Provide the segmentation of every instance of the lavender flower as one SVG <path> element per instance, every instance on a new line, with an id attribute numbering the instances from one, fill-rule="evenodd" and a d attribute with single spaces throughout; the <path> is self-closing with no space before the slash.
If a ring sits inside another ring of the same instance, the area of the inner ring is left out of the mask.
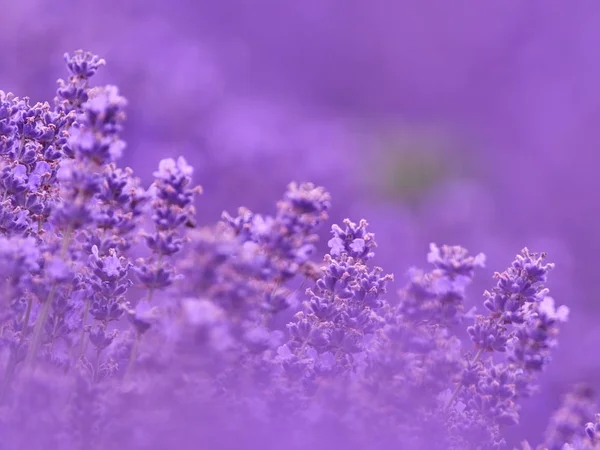
<path id="1" fill-rule="evenodd" d="M 119 139 L 119 134 L 122 129 L 122 123 L 125 118 L 124 109 L 127 104 L 126 100 L 119 95 L 118 89 L 114 86 L 107 86 L 102 88 L 91 89 L 88 94 L 89 98 L 81 107 L 81 112 L 77 121 L 71 129 L 70 134 L 69 144 L 77 157 L 94 163 L 98 165 L 104 165 L 120 158 L 126 143 Z"/>
<path id="2" fill-rule="evenodd" d="M 112 85 L 90 91 L 88 100 L 80 106 L 78 118 L 69 131 L 70 136 L 68 142 L 69 151 L 66 155 L 70 158 L 62 162 L 57 177 L 61 184 L 61 200 L 56 209 L 54 216 L 55 225 L 63 229 L 75 230 L 94 222 L 93 208 L 98 200 L 97 196 L 103 188 L 102 167 L 120 157 L 125 144 L 119 137 L 124 114 L 125 99 L 119 96 L 117 88 Z"/>
<path id="3" fill-rule="evenodd" d="M 469 256 L 466 250 L 457 246 L 444 246 L 440 248 L 432 242 L 427 260 L 436 267 L 433 271 L 426 273 L 414 268 L 409 271 L 410 283 L 404 290 L 402 294 L 402 301 L 399 307 L 399 313 L 412 321 L 428 321 L 448 326 L 459 323 L 463 320 L 466 289 L 474 277 L 474 269 L 484 267 L 485 257 L 482 253 L 475 256 Z"/>
<path id="4" fill-rule="evenodd" d="M 71 76 L 67 81 L 58 79 L 59 87 L 55 101 L 58 107 L 68 111 L 74 109 L 76 109 L 88 100 L 88 80 L 96 73 L 99 68 L 105 64 L 105 61 L 96 55 L 82 50 L 78 50 L 72 55 L 65 53 L 64 58 Z"/>
<path id="5" fill-rule="evenodd" d="M 235 218 L 224 212 L 222 218 L 231 226 L 242 242 L 252 242 L 258 245 L 261 251 L 267 256 L 266 261 L 270 265 L 264 267 L 265 276 L 282 283 L 287 281 L 302 271 L 307 277 L 313 274 L 314 268 L 310 263 L 310 258 L 315 250 L 314 244 L 317 239 L 316 231 L 322 222 L 327 219 L 330 206 L 330 194 L 321 187 L 317 187 L 310 183 L 297 184 L 292 182 L 288 187 L 283 200 L 277 203 L 277 214 L 273 217 L 256 214 L 245 208 L 241 208 Z"/>
<path id="6" fill-rule="evenodd" d="M 447 407 L 456 399 L 471 414 L 475 414 L 479 422 L 487 423 L 490 430 L 490 439 L 493 440 L 498 426 L 518 423 L 519 418 L 517 401 L 521 398 L 530 396 L 535 390 L 534 375 L 544 368 L 549 359 L 549 350 L 555 344 L 554 337 L 558 333 L 557 323 L 565 320 L 568 312 L 564 307 L 555 312 L 553 300 L 547 297 L 548 290 L 544 285 L 547 273 L 554 265 L 544 263 L 545 254 L 539 255 L 524 249 L 508 270 L 501 274 L 494 274 L 498 281 L 495 288 L 484 293 L 486 300 L 484 304 L 492 313 L 488 316 L 477 316 L 474 325 L 467 329 L 477 351 L 475 357 L 467 363 L 467 368 L 448 402 Z M 490 360 L 481 361 L 484 352 L 508 352 L 507 364 L 492 364 Z M 467 372 L 477 376 L 467 377 Z M 455 409 L 455 414 L 463 414 Z"/>
<path id="7" fill-rule="evenodd" d="M 181 156 L 177 161 L 173 159 L 165 159 L 160 162 L 158 171 L 154 172 L 155 180 L 150 192 L 152 200 L 152 218 L 156 231 L 152 234 L 144 234 L 147 246 L 159 257 L 157 261 L 141 259 L 136 267 L 136 271 L 140 280 L 152 293 L 154 289 L 161 289 L 170 286 L 173 281 L 173 271 L 162 258 L 171 256 L 182 249 L 183 241 L 180 230 L 184 225 L 191 223 L 194 213 L 193 201 L 194 195 L 201 192 L 201 187 L 189 187 L 193 170 Z"/>
<path id="8" fill-rule="evenodd" d="M 345 253 L 356 259 L 367 260 L 371 259 L 374 255 L 373 249 L 377 246 L 374 240 L 374 234 L 366 232 L 368 224 L 364 219 L 357 224 L 347 219 L 344 222 L 345 228 L 343 229 L 337 225 L 332 226 L 332 233 L 334 236 L 328 243 L 331 249 L 331 256 L 337 256 Z"/>
<path id="9" fill-rule="evenodd" d="M 92 293 L 92 299 L 90 313 L 97 320 L 105 323 L 116 320 L 123 314 L 124 310 L 123 304 L 127 290 L 132 284 L 131 280 L 126 278 L 128 270 L 132 267 L 132 263 L 126 263 L 124 259 L 118 257 L 115 250 L 111 250 L 107 256 L 100 257 L 98 248 L 94 246 L 91 254 L 89 263 L 91 271 L 91 275 L 88 281 L 91 287 Z"/>
<path id="10" fill-rule="evenodd" d="M 293 321 L 288 324 L 290 339 L 284 352 L 292 352 L 283 362 L 288 368 L 292 360 L 296 366 L 302 361 L 309 362 L 305 359 L 311 351 L 315 355 L 308 359 L 318 359 L 317 371 L 322 364 L 329 366 L 325 372 L 355 370 L 360 359 L 355 358 L 368 349 L 368 339 L 385 323 L 381 315 L 386 304 L 382 297 L 386 294 L 386 284 L 393 279 L 393 275 L 384 275 L 380 267 L 369 269 L 361 257 L 367 257 L 362 248 L 358 254 L 355 247 L 351 244 L 342 250 L 335 239 L 329 241 L 330 254 L 325 256 L 325 265 L 322 269 L 322 276 L 317 280 L 314 288 L 309 288 L 306 292 L 309 298 L 303 305 L 303 310 L 296 314 Z M 362 220 L 357 228 L 351 221 L 345 220 L 348 229 L 355 229 L 362 237 L 357 239 L 369 242 L 369 248 L 374 248 L 376 244 L 371 233 L 366 232 L 367 221 Z M 334 225 L 332 229 L 334 234 L 338 234 L 339 227 Z M 356 260 L 351 255 L 357 256 Z"/>

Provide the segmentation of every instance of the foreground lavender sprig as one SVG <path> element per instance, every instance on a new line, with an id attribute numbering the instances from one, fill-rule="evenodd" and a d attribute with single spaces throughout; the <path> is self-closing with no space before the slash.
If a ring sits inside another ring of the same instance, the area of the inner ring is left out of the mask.
<path id="1" fill-rule="evenodd" d="M 360 355 L 364 356 L 368 346 L 367 340 L 384 324 L 380 313 L 385 304 L 381 297 L 385 296 L 387 284 L 394 279 L 392 275 L 384 275 L 380 267 L 368 268 L 367 263 L 374 255 L 372 249 L 376 246 L 373 234 L 366 231 L 367 223 L 364 219 L 358 224 L 345 220 L 346 230 L 336 225 L 332 226 L 333 238 L 329 241 L 330 253 L 325 256 L 321 277 L 317 280 L 315 286 L 306 290 L 309 300 L 303 303 L 303 309 L 294 316 L 294 320 L 287 325 L 291 340 L 278 350 L 285 370 L 309 381 L 314 375 L 356 370 Z"/>
<path id="2" fill-rule="evenodd" d="M 484 295 L 486 299 L 483 305 L 492 313 L 488 316 L 476 315 L 475 324 L 467 329 L 477 351 L 469 365 L 475 365 L 485 352 L 505 352 L 510 341 L 515 352 L 521 360 L 528 358 L 538 358 L 542 356 L 534 351 L 526 356 L 525 342 L 531 320 L 536 313 L 538 304 L 542 301 L 548 290 L 542 285 L 546 280 L 546 273 L 553 268 L 553 264 L 543 264 L 545 255 L 532 254 L 525 248 L 522 255 L 518 255 L 510 268 L 501 274 L 495 273 L 498 283 L 491 291 L 486 291 Z M 459 383 L 448 404 L 453 401 L 463 383 Z M 520 326 L 512 333 L 508 330 L 509 325 Z M 539 365 L 538 370 L 543 366 Z"/>
<path id="3" fill-rule="evenodd" d="M 173 159 L 166 159 L 161 161 L 158 171 L 154 172 L 155 180 L 150 193 L 152 200 L 152 218 L 155 228 L 154 234 L 144 234 L 147 245 L 157 258 L 156 260 L 140 259 L 136 267 L 136 271 L 141 282 L 148 290 L 148 300 L 151 300 L 153 294 L 156 289 L 163 289 L 171 285 L 174 280 L 174 273 L 165 260 L 181 250 L 183 243 L 180 230 L 183 226 L 192 222 L 194 214 L 193 202 L 195 194 L 200 193 L 202 188 L 189 186 L 193 170 L 181 156 L 177 161 Z"/>
<path id="4" fill-rule="evenodd" d="M 457 398 L 460 406 L 453 413 L 472 421 L 474 426 L 479 427 L 487 423 L 490 429 L 490 440 L 496 440 L 499 427 L 519 423 L 519 409 L 518 400 L 528 397 L 535 391 L 535 375 L 544 369 L 550 358 L 550 350 L 554 346 L 559 324 L 567 319 L 568 310 L 562 306 L 557 312 L 545 286 L 547 274 L 555 265 L 545 262 L 545 254 L 539 255 L 524 249 L 505 272 L 494 274 L 498 281 L 494 289 L 485 292 L 485 306 L 491 313 L 486 316 L 480 315 L 476 316 L 474 325 L 467 329 L 476 349 L 476 355 L 466 362 L 464 370 L 455 389 L 446 404 L 446 411 Z M 491 359 L 483 360 L 484 355 L 491 352 L 506 353 L 507 363 L 496 364 Z"/>
<path id="5" fill-rule="evenodd" d="M 124 144 L 118 137 L 124 117 L 123 108 L 126 103 L 118 94 L 117 88 L 113 86 L 98 89 L 92 94 L 86 93 L 87 101 L 81 104 L 79 110 L 75 110 L 77 118 L 70 128 L 68 144 L 72 154 L 67 153 L 60 164 L 57 176 L 60 186 L 60 194 L 51 217 L 51 225 L 62 233 L 62 242 L 59 256 L 61 263 L 66 263 L 69 247 L 76 231 L 94 225 L 94 207 L 97 203 L 97 197 L 102 185 L 102 167 L 120 157 Z M 55 299 L 59 280 L 53 280 L 50 290 L 37 318 L 25 363 L 27 367 L 32 367 L 35 361 L 48 315 Z M 96 72 L 85 70 L 88 63 L 87 58 L 83 60 L 74 60 L 70 62 L 71 70 L 77 72 L 78 76 L 88 76 Z"/>

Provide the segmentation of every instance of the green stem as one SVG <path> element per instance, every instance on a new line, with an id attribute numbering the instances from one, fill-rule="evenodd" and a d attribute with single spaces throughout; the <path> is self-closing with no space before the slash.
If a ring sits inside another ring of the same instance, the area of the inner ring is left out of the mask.
<path id="1" fill-rule="evenodd" d="M 82 329 L 79 342 L 78 351 L 77 362 L 82 356 L 84 351 L 85 333 L 85 329 L 87 321 L 87 319 L 89 311 L 90 303 L 88 299 L 86 299 L 82 321 Z"/>
<path id="2" fill-rule="evenodd" d="M 290 298 L 292 295 L 296 295 L 299 291 L 300 292 L 308 280 L 308 276 L 305 276 L 301 283 L 290 295 Z"/>
<path id="3" fill-rule="evenodd" d="M 151 287 L 148 292 L 148 295 L 146 300 L 147 302 L 151 302 L 154 292 L 154 287 Z"/>
<path id="4" fill-rule="evenodd" d="M 57 284 L 55 281 L 51 287 L 47 299 L 43 304 L 40 312 L 36 320 L 32 338 L 25 361 L 25 367 L 28 369 L 33 369 L 42 339 L 44 327 L 57 292 Z M 64 234 L 60 257 L 64 259 L 66 255 L 72 235 L 73 228 L 69 227 Z"/>
<path id="5" fill-rule="evenodd" d="M 125 373 L 124 378 L 124 382 L 129 380 L 134 367 L 138 352 L 139 344 L 141 338 L 140 333 L 136 332 L 129 359 L 128 366 Z"/>
<path id="6" fill-rule="evenodd" d="M 460 392 L 461 391 L 463 385 L 461 380 L 459 382 L 456 387 L 446 405 L 444 409 L 444 411 L 448 410 Z M 474 364 L 479 361 L 479 360 L 483 353 L 484 349 L 480 348 L 473 359 L 470 364 Z"/>
<path id="7" fill-rule="evenodd" d="M 97 349 L 96 354 L 96 356 L 93 369 L 93 381 L 95 384 L 98 380 L 98 375 L 99 367 L 100 357 L 102 350 L 103 349 Z"/>
<path id="8" fill-rule="evenodd" d="M 2 385 L 0 388 L 0 403 L 4 403 L 3 402 L 12 382 L 12 381 L 17 364 L 17 358 L 26 337 L 32 306 L 32 297 L 29 297 L 25 313 L 22 322 L 22 331 L 17 345 L 13 353 L 10 354 L 9 361 L 7 365 L 5 374 Z"/>
<path id="9" fill-rule="evenodd" d="M 31 295 L 28 299 L 27 305 L 23 320 L 22 329 L 21 335 L 19 340 L 18 347 L 21 347 L 24 342 L 26 336 L 26 332 L 29 325 L 30 315 L 31 315 L 32 305 L 33 301 Z"/>
<path id="10" fill-rule="evenodd" d="M 155 289 L 154 287 L 150 287 L 148 292 L 147 301 L 148 302 L 150 303 L 152 299 Z M 158 270 L 159 267 L 160 269 L 160 265 L 163 259 L 163 255 L 161 254 L 160 254 L 157 260 L 156 266 Z"/>
<path id="11" fill-rule="evenodd" d="M 51 338 L 51 342 L 50 346 L 51 348 L 53 347 L 55 342 L 56 332 L 58 324 L 58 316 L 55 315 L 54 318 L 53 328 Z"/>
<path id="12" fill-rule="evenodd" d="M 11 385 L 14 374 L 17 364 L 17 357 L 15 353 L 11 353 L 9 357 L 9 361 L 8 362 L 4 379 L 0 388 L 0 403 L 4 403 L 4 401 Z M 19 349 L 17 346 L 16 353 Z"/>
<path id="13" fill-rule="evenodd" d="M 25 361 L 25 368 L 33 368 L 41 343 L 44 327 L 54 300 L 56 293 L 56 283 L 51 288 L 50 292 L 46 301 L 42 306 L 40 313 L 37 318 L 34 329 L 30 346 Z"/>

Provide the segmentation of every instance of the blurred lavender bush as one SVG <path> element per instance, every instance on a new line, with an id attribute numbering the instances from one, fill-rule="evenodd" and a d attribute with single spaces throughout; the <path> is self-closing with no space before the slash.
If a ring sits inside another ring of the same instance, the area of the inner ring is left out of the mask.
<path id="1" fill-rule="evenodd" d="M 224 213 L 216 224 L 197 225 L 195 203 L 201 189 L 192 182 L 193 170 L 183 157 L 161 159 L 149 187 L 117 162 L 127 152 L 123 137 L 126 103 L 116 86 L 96 86 L 92 81 L 105 60 L 81 50 L 65 57 L 69 76 L 59 84 L 54 101 L 39 103 L 0 90 L 0 151 L 1 161 L 0 258 L 3 301 L 0 307 L 1 336 L 0 445 L 7 449 L 88 449 L 245 448 L 468 449 L 513 448 L 516 424 L 529 421 L 521 405 L 537 393 L 539 375 L 548 368 L 561 326 L 567 320 L 569 308 L 556 305 L 545 283 L 554 266 L 544 255 L 522 250 L 484 293 L 476 310 L 467 300 L 467 289 L 485 262 L 484 254 L 472 256 L 462 247 L 430 245 L 428 270 L 413 268 L 398 296 L 388 292 L 393 276 L 374 264 L 376 240 L 365 219 L 332 225 L 325 256 L 319 257 L 319 230 L 329 218 L 332 197 L 324 188 L 308 183 L 289 183 L 272 216 L 241 207 L 236 214 Z M 577 385 L 551 418 L 545 434 L 535 438 L 539 449 L 597 449 L 600 430 L 592 389 Z"/>

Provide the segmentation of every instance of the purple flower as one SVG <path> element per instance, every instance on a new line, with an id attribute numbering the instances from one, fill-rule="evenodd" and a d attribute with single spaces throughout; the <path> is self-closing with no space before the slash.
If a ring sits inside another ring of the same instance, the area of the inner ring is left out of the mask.
<path id="1" fill-rule="evenodd" d="M 484 267 L 485 261 L 485 255 L 481 253 L 475 256 L 469 256 L 467 250 L 459 246 L 446 246 L 438 247 L 435 243 L 430 243 L 430 251 L 427 257 L 427 261 L 432 264 L 446 277 L 452 279 L 459 277 L 464 277 L 469 279 L 473 278 L 475 269 Z"/>
<path id="2" fill-rule="evenodd" d="M 475 268 L 483 267 L 485 258 L 482 253 L 474 257 L 469 255 L 466 249 L 456 246 L 443 246 L 439 248 L 432 242 L 428 256 L 428 262 L 434 265 L 435 269 L 428 273 L 412 268 L 408 273 L 410 281 L 401 293 L 401 301 L 398 312 L 408 319 L 415 321 L 426 320 L 430 322 L 445 326 L 452 326 L 464 320 L 464 303 L 467 286 L 472 282 Z"/>
<path id="3" fill-rule="evenodd" d="M 67 64 L 67 67 L 71 73 L 73 75 L 84 78 L 89 78 L 95 74 L 99 67 L 105 65 L 105 61 L 96 55 L 89 52 L 85 52 L 82 50 L 76 50 L 72 56 L 67 53 L 64 54 L 64 58 Z"/>
<path id="4" fill-rule="evenodd" d="M 119 139 L 118 134 L 121 130 L 125 116 L 124 109 L 127 103 L 125 99 L 119 95 L 118 90 L 115 86 L 107 86 L 102 88 L 95 88 L 89 91 L 89 99 L 81 107 L 81 112 L 76 123 L 70 130 L 69 146 L 73 149 L 77 157 L 94 163 L 98 165 L 105 165 L 120 158 L 125 147 L 125 143 Z"/>
<path id="5" fill-rule="evenodd" d="M 501 323 L 494 319 L 481 317 L 476 318 L 476 323 L 472 326 L 468 327 L 467 331 L 472 341 L 477 349 L 481 349 L 488 352 L 505 352 L 509 336 L 508 329 Z"/>
<path id="6" fill-rule="evenodd" d="M 263 269 L 274 279 L 278 279 L 282 282 L 294 277 L 297 273 L 302 272 L 308 275 L 312 270 L 310 259 L 315 250 L 314 244 L 318 238 L 316 232 L 321 223 L 327 218 L 330 207 L 330 195 L 321 187 L 316 187 L 310 183 L 290 183 L 282 201 L 277 203 L 277 214 L 273 217 L 256 214 L 245 208 L 240 208 L 235 218 L 224 212 L 221 218 L 234 230 L 242 242 L 252 242 L 258 245 L 265 254 L 270 256 L 266 261 L 270 266 Z"/>
<path id="7" fill-rule="evenodd" d="M 498 281 L 495 287 L 490 291 L 486 291 L 484 306 L 493 313 L 499 315 L 504 323 L 519 323 L 524 320 L 528 307 L 543 300 L 548 290 L 542 285 L 546 282 L 547 273 L 555 267 L 553 263 L 544 264 L 545 254 L 530 253 L 526 247 L 505 272 L 494 274 Z"/>
<path id="8" fill-rule="evenodd" d="M 347 219 L 343 221 L 346 228 L 342 229 L 339 225 L 333 225 L 331 231 L 334 236 L 328 243 L 332 256 L 338 256 L 344 253 L 353 258 L 366 261 L 370 259 L 374 256 L 373 250 L 376 246 L 374 239 L 374 234 L 366 231 L 368 224 L 364 219 L 357 224 Z"/>
<path id="9" fill-rule="evenodd" d="M 88 265 L 91 273 L 88 282 L 92 291 L 92 299 L 90 312 L 95 319 L 101 321 L 118 320 L 124 311 L 125 295 L 132 283 L 127 277 L 128 271 L 133 265 L 127 262 L 125 258 L 119 258 L 115 250 L 111 249 L 107 255 L 100 255 L 97 246 L 92 246 L 92 253 L 89 257 Z"/>
<path id="10" fill-rule="evenodd" d="M 393 275 L 384 275 L 382 269 L 377 267 L 369 269 L 363 260 L 350 257 L 347 252 L 337 253 L 332 251 L 330 255 L 326 255 L 321 277 L 316 282 L 314 288 L 309 288 L 306 292 L 310 299 L 303 304 L 303 310 L 295 315 L 295 320 L 287 324 L 291 339 L 287 346 L 297 352 L 297 357 L 302 358 L 308 350 L 315 351 L 319 354 L 328 353 L 335 355 L 340 364 L 335 370 L 343 370 L 344 366 L 353 367 L 355 363 L 352 356 L 366 350 L 366 339 L 385 323 L 380 315 L 386 303 L 383 299 L 387 283 L 393 279 Z M 374 236 L 366 233 L 366 221 L 361 221 L 365 235 Z"/>
<path id="11" fill-rule="evenodd" d="M 87 101 L 89 88 L 88 81 L 97 71 L 100 67 L 104 65 L 105 61 L 96 55 L 82 50 L 77 50 L 72 56 L 65 52 L 64 58 L 67 64 L 67 68 L 72 76 L 66 81 L 59 79 L 58 82 L 59 86 L 55 102 L 59 110 L 70 111 L 79 109 L 81 105 Z"/>

